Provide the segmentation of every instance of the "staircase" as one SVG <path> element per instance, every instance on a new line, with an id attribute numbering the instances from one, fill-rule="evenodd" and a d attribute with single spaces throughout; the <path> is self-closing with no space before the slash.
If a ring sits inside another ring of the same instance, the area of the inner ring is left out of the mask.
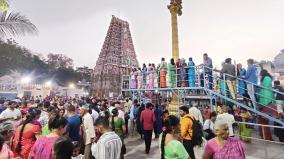
<path id="1" fill-rule="evenodd" d="M 172 99 L 169 107 L 169 111 L 173 114 L 178 114 L 179 111 L 178 108 L 183 105 L 183 97 L 190 95 L 184 92 L 203 92 L 207 93 L 202 98 L 207 97 L 210 101 L 211 110 L 213 107 L 216 100 L 221 100 L 225 103 L 232 103 L 233 105 L 241 107 L 246 109 L 256 116 L 260 116 L 264 118 L 269 120 L 269 121 L 278 123 L 284 126 L 284 122 L 278 119 L 275 115 L 277 111 L 276 107 L 267 106 L 262 104 L 257 101 L 255 102 L 257 106 L 249 106 L 248 104 L 244 104 L 244 100 L 251 101 L 247 96 L 237 95 L 235 99 L 231 97 L 228 88 L 224 79 L 225 79 L 231 75 L 225 74 L 224 73 L 222 77 L 218 76 L 219 72 L 212 69 L 212 83 L 209 82 L 209 75 L 202 76 L 202 72 L 203 68 L 197 65 L 195 78 L 196 86 L 194 87 L 183 87 L 165 88 L 143 89 L 129 89 L 125 88 L 125 84 L 122 90 L 125 91 L 131 91 L 134 95 L 138 90 L 138 92 L 145 91 L 157 91 L 161 92 L 165 91 L 168 92 L 172 92 Z M 271 88 L 266 88 L 259 85 L 253 84 L 255 88 L 260 89 L 266 89 L 271 91 L 275 94 L 284 94 L 275 90 Z M 242 81 L 246 83 L 250 83 L 250 82 L 236 77 L 237 81 Z M 208 89 L 211 83 L 214 87 L 212 89 Z M 258 108 L 261 107 L 267 111 L 262 111 Z M 255 94 L 257 96 L 261 95 L 256 91 Z M 247 88 L 238 88 L 243 89 L 247 91 Z M 129 81 L 124 81 L 124 83 L 129 83 Z M 269 99 L 274 102 L 274 99 Z"/>

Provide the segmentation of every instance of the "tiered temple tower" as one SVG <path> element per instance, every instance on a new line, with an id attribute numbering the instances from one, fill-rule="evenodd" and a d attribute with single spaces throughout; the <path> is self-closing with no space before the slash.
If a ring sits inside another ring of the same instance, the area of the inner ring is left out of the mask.
<path id="1" fill-rule="evenodd" d="M 274 58 L 274 62 L 276 69 L 276 71 L 280 73 L 280 75 L 284 76 L 284 49 L 282 49 L 278 55 Z"/>
<path id="2" fill-rule="evenodd" d="M 94 70 L 93 79 L 93 91 L 94 95 L 101 97 L 109 97 L 109 95 L 118 96 L 121 94 L 121 85 L 122 75 L 129 75 L 132 68 L 136 68 L 139 66 L 136 55 L 130 31 L 128 22 L 120 19 L 112 15 L 112 18 L 107 34 Z"/>

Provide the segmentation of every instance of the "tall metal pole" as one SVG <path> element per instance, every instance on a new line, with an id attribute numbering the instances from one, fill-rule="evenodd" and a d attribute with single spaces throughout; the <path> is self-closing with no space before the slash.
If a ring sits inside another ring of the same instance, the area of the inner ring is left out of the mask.
<path id="1" fill-rule="evenodd" d="M 170 9 L 171 16 L 172 34 L 172 55 L 175 61 L 177 61 L 179 58 L 179 48 L 178 43 L 179 45 L 178 38 L 178 23 L 177 18 L 178 14 L 180 17 L 182 14 L 182 10 L 181 12 L 182 7 L 181 2 L 182 4 L 181 0 L 171 0 L 170 6 L 169 4 L 168 7 L 169 11 Z"/>

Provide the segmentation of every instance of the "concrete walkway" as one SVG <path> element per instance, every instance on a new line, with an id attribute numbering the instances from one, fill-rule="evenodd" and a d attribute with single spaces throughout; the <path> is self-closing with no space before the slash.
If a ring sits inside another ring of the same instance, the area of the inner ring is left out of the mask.
<path id="1" fill-rule="evenodd" d="M 250 144 L 246 144 L 246 151 L 247 159 L 279 159 L 283 159 L 284 157 L 284 153 L 283 155 L 284 149 L 284 145 L 273 144 L 269 144 L 265 145 L 265 143 L 258 141 L 254 141 Z M 127 154 L 125 155 L 125 159 L 160 159 L 160 154 L 158 144 L 158 139 L 153 139 L 149 156 L 145 154 L 145 149 L 144 140 L 141 140 L 140 137 L 130 137 L 125 140 L 127 150 Z M 201 158 L 203 152 L 203 148 L 195 148 L 195 154 L 197 159 Z M 267 148 L 267 151 L 268 157 L 266 158 L 265 152 L 265 148 Z"/>

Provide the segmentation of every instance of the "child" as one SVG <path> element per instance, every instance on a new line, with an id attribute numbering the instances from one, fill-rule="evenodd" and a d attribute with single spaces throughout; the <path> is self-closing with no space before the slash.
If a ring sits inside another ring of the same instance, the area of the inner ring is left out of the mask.
<path id="1" fill-rule="evenodd" d="M 78 142 L 74 141 L 73 142 L 73 146 L 74 144 L 72 159 L 83 159 L 84 157 L 84 155 L 80 154 L 80 147 Z"/>

